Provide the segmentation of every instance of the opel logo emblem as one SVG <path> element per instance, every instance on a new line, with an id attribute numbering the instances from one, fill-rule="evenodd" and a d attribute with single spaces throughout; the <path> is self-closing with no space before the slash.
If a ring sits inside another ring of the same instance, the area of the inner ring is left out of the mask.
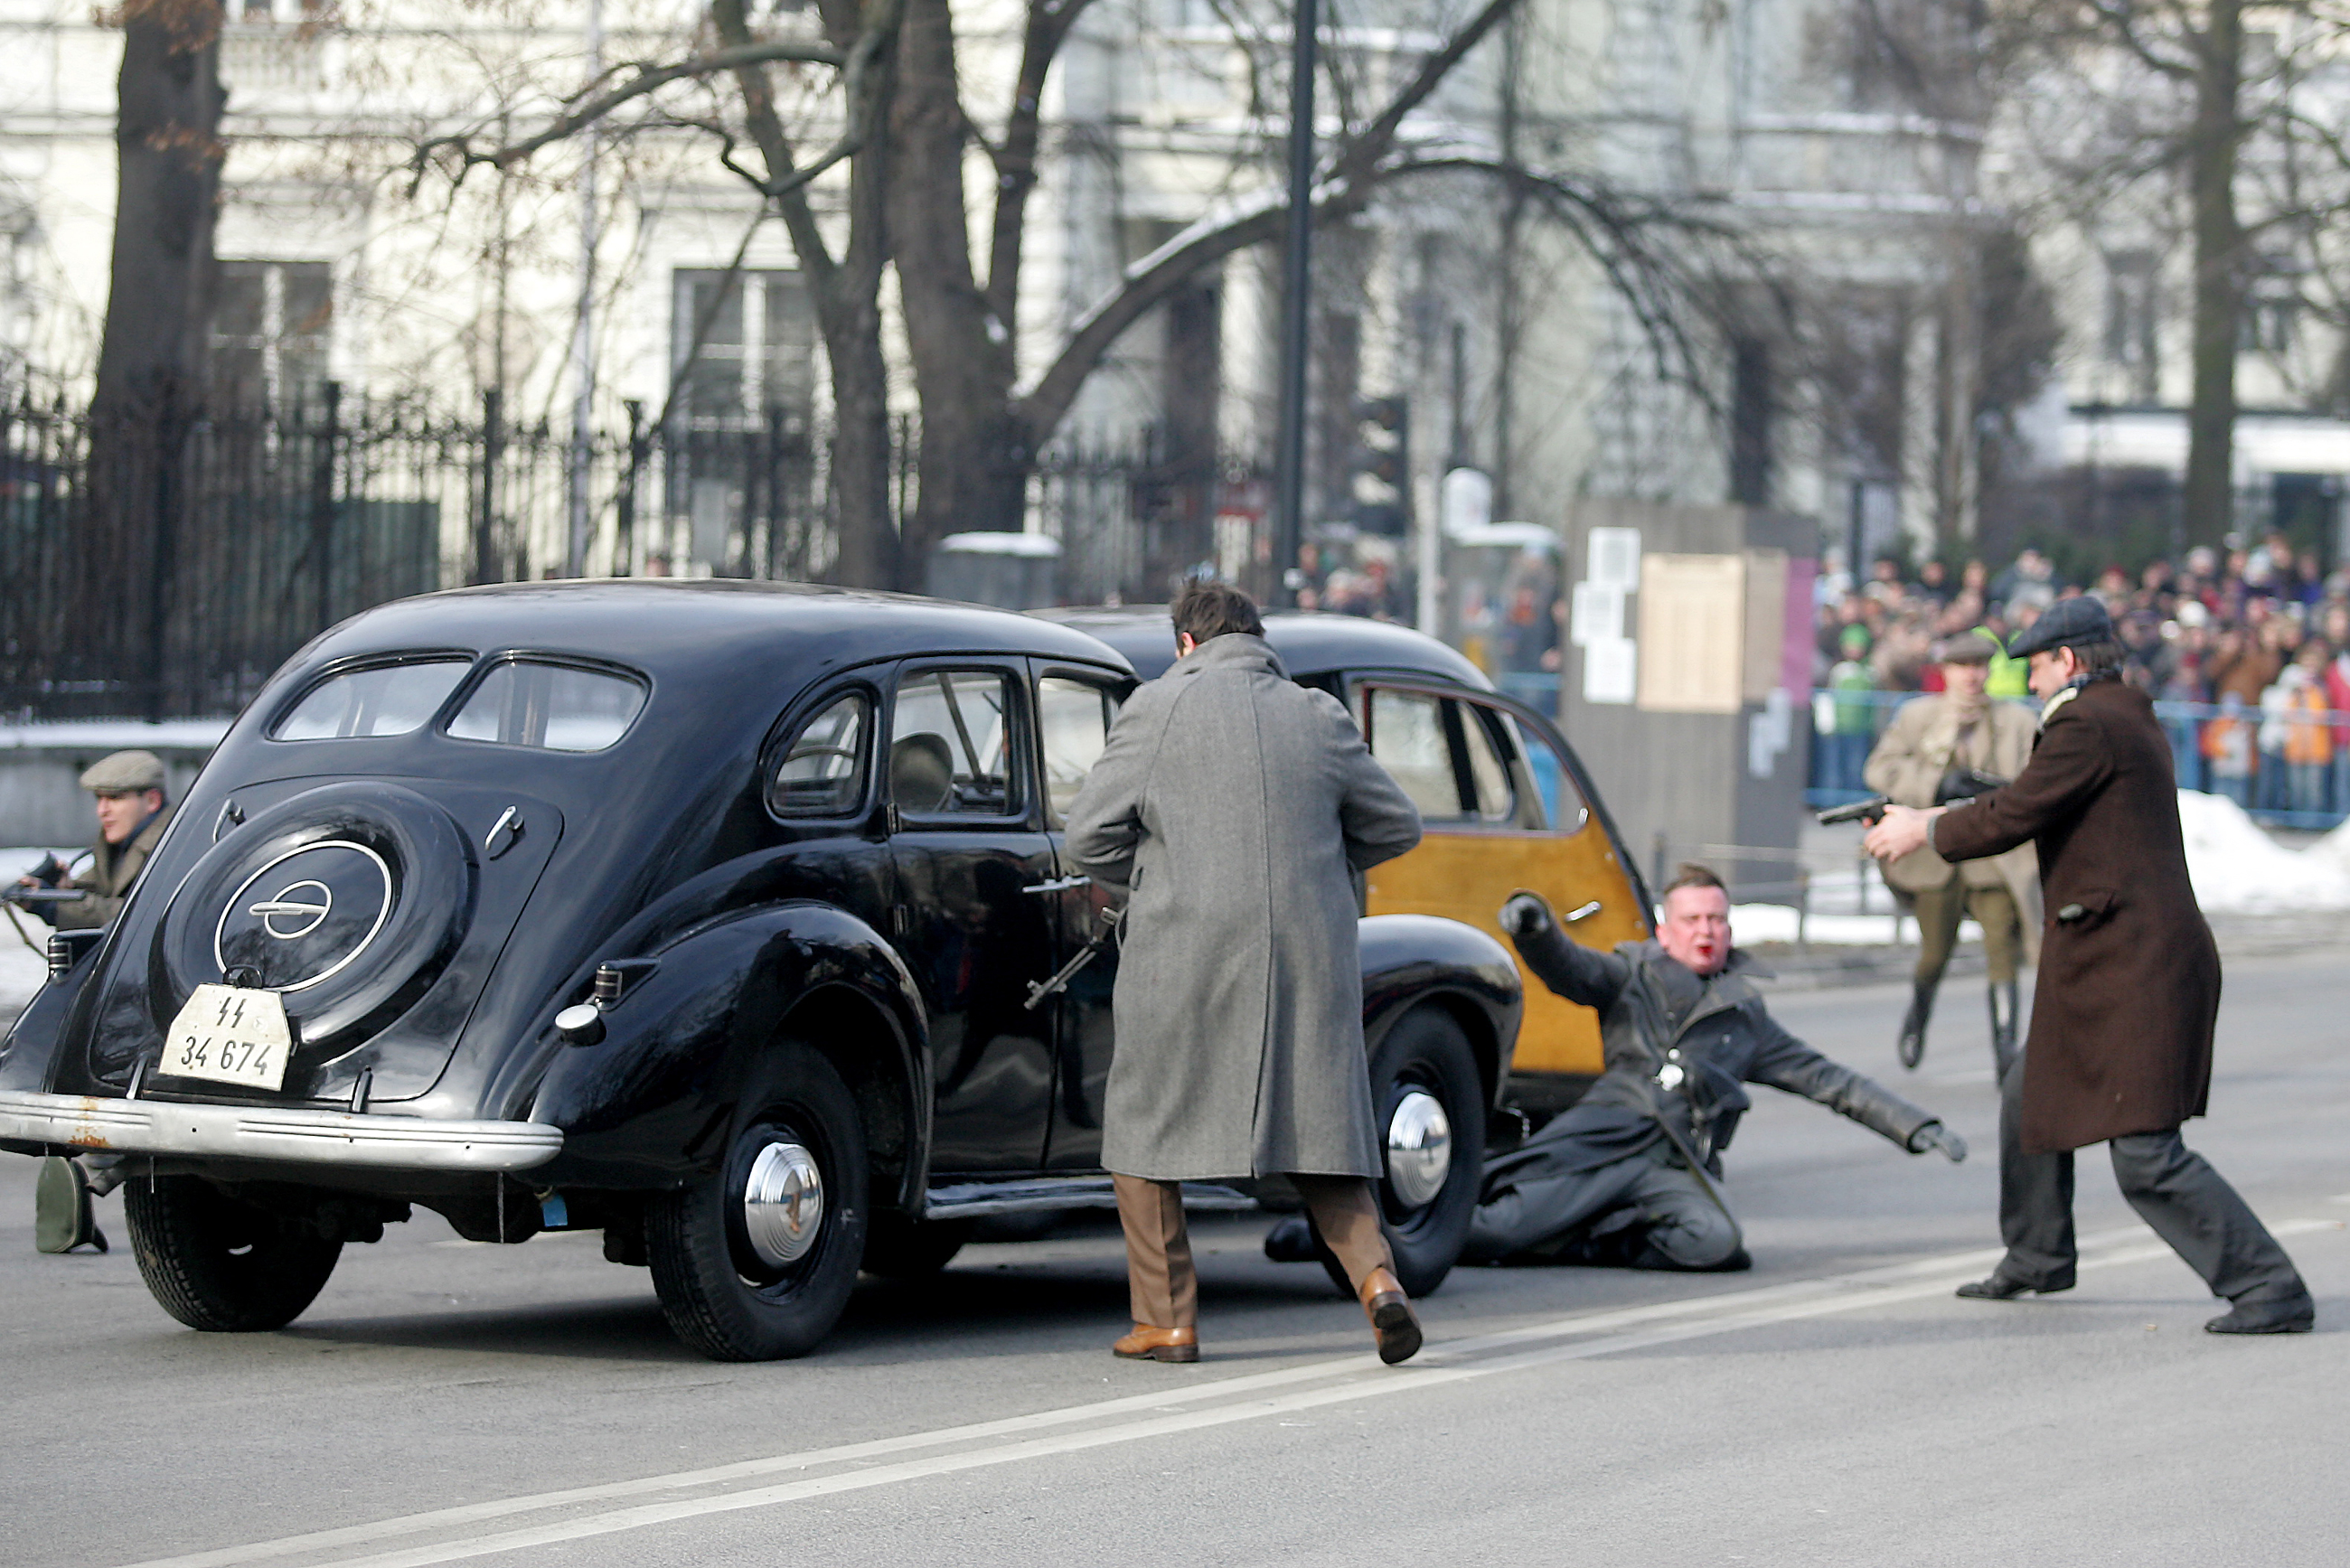
<path id="1" fill-rule="evenodd" d="M 272 898 L 249 906 L 248 913 L 260 919 L 267 934 L 279 940 L 295 940 L 317 929 L 331 912 L 333 902 L 332 891 L 322 882 L 306 879 L 290 884 Z M 307 891 L 309 898 L 296 897 Z"/>
<path id="2" fill-rule="evenodd" d="M 251 872 L 225 900 L 213 932 L 213 956 L 222 973 L 250 970 L 250 983 L 290 996 L 322 984 L 358 963 L 384 930 L 394 908 L 396 884 L 390 865 L 379 851 L 350 839 L 318 840 L 278 854 Z"/>

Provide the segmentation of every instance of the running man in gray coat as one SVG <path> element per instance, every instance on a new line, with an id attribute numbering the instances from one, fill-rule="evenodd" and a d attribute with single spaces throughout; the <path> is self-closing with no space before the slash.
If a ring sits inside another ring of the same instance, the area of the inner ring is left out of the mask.
<path id="1" fill-rule="evenodd" d="M 1133 1331 L 1113 1347 L 1121 1357 L 1196 1361 L 1196 1282 L 1180 1200 L 1180 1182 L 1282 1175 L 1295 1185 L 1359 1294 L 1384 1360 L 1398 1363 L 1418 1351 L 1421 1330 L 1393 1270 L 1370 1180 L 1381 1171 L 1364 1044 L 1355 874 L 1409 850 L 1421 836 L 1415 806 L 1374 759 L 1337 701 L 1294 684 L 1265 639 L 1255 605 L 1230 585 L 1191 584 L 1171 607 L 1180 661 L 1128 699 L 1067 818 L 1066 849 L 1111 895 L 1128 895 L 1113 1010 L 1117 1045 L 1105 1098 L 1104 1163 L 1114 1175 L 1128 1243 Z"/>

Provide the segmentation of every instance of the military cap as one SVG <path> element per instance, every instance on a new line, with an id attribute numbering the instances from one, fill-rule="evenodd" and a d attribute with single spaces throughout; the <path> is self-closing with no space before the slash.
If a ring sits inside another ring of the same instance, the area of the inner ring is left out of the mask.
<path id="1" fill-rule="evenodd" d="M 2009 639 L 2007 656 L 2018 659 L 2065 646 L 2078 646 L 2116 639 L 2117 634 L 2104 603 L 2094 596 L 2085 595 L 2054 602 L 2027 628 Z"/>
<path id="2" fill-rule="evenodd" d="M 1996 645 L 1986 633 L 1972 630 L 1941 639 L 1935 646 L 1932 656 L 1936 663 L 1988 664 L 1997 650 Z"/>
<path id="3" fill-rule="evenodd" d="M 94 794 L 134 794 L 151 790 L 162 790 L 166 785 L 166 771 L 163 762 L 151 751 L 129 750 L 112 753 L 92 765 L 80 775 L 79 786 Z"/>

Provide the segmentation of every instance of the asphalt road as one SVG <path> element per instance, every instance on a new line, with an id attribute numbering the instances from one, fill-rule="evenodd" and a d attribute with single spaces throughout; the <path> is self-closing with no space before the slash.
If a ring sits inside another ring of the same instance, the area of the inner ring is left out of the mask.
<path id="1" fill-rule="evenodd" d="M 1994 1259 L 1993 1103 L 1977 983 L 1954 984 L 1923 1071 L 1901 1075 L 1889 1046 L 1901 997 L 1889 988 L 1786 996 L 1778 1012 L 1800 1033 L 1947 1115 L 1978 1149 L 1964 1167 L 1906 1155 L 1818 1108 L 1763 1091 L 1728 1162 L 1757 1267 L 1743 1276 L 1659 1276 L 1590 1270 L 1461 1270 L 1424 1306 L 1430 1350 L 1401 1370 L 1371 1360 L 1359 1315 L 1307 1267 L 1268 1264 L 1256 1250 L 1263 1221 L 1201 1221 L 1205 1361 L 1190 1368 L 1113 1362 L 1106 1345 L 1124 1324 L 1122 1257 L 1113 1228 L 1077 1229 L 1042 1242 L 973 1248 L 933 1282 L 865 1285 L 836 1339 L 805 1362 L 742 1367 L 701 1362 L 667 1336 L 644 1272 L 605 1264 L 594 1237 L 474 1246 L 427 1214 L 346 1258 L 319 1303 L 286 1333 L 234 1337 L 182 1331 L 150 1302 L 129 1256 L 41 1258 L 30 1249 L 31 1161 L 0 1158 L 0 1318 L 9 1420 L 0 1423 L 0 1561 L 11 1564 L 1355 1564 L 1369 1562 L 1700 1564 L 2325 1563 L 2350 1561 L 2350 1023 L 2341 952 L 2231 964 L 2212 1116 L 2189 1133 L 2283 1236 L 2321 1300 L 2316 1334 L 2244 1341 L 2199 1333 L 2214 1303 L 2120 1203 L 2098 1150 L 2082 1162 L 2083 1274 L 2070 1295 L 2006 1305 L 1951 1298 Z M 101 1216 L 120 1242 L 119 1199 Z"/>

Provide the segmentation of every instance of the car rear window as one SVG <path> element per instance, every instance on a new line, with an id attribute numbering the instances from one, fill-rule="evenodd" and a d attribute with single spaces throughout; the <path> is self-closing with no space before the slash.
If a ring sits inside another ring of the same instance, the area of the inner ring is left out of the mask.
<path id="1" fill-rule="evenodd" d="M 571 753 L 592 753 L 610 747 L 627 730 L 646 701 L 646 685 L 630 677 L 536 659 L 514 659 L 494 666 L 465 700 L 445 731 L 452 738 Z"/>
<path id="2" fill-rule="evenodd" d="M 270 732 L 272 739 L 286 741 L 396 735 L 413 732 L 428 722 L 463 679 L 473 662 L 468 657 L 417 659 L 351 669 L 331 676 L 312 688 L 279 718 Z"/>

